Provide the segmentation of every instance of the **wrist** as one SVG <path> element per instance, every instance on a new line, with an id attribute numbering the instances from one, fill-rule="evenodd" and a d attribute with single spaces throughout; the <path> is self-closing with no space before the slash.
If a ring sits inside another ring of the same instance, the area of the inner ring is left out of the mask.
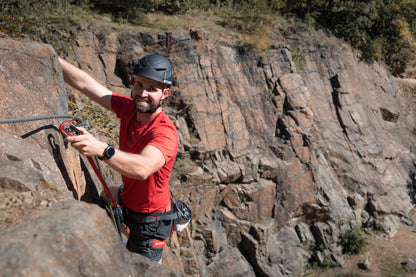
<path id="1" fill-rule="evenodd" d="M 101 160 L 106 160 L 110 159 L 114 156 L 115 152 L 115 149 L 113 145 L 107 144 L 104 150 L 101 155 L 97 157 Z"/>

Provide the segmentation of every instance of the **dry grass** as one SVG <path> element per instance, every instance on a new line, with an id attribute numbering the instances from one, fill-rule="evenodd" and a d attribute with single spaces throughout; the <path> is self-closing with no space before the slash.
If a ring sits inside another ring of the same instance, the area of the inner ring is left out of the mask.
<path id="1" fill-rule="evenodd" d="M 102 15 L 98 16 L 90 16 L 86 17 L 90 23 L 99 28 L 108 28 L 121 31 L 148 32 L 154 33 L 167 32 L 171 32 L 177 34 L 188 34 L 190 29 L 200 30 L 211 36 L 215 36 L 217 41 L 225 40 L 238 41 L 243 42 L 259 50 L 262 52 L 270 47 L 272 43 L 268 36 L 272 25 L 268 26 L 261 23 L 254 29 L 249 32 L 242 32 L 239 29 L 244 23 L 236 17 L 231 21 L 229 18 L 231 12 L 218 9 L 214 11 L 204 11 L 196 13 L 191 13 L 180 15 L 166 15 L 158 13 L 150 13 L 142 15 L 141 24 L 130 24 L 120 20 L 116 22 L 109 20 L 109 16 Z"/>

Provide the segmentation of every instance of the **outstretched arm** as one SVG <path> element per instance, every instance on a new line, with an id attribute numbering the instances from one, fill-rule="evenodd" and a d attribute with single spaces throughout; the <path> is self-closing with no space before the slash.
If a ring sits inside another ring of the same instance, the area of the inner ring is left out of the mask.
<path id="1" fill-rule="evenodd" d="M 100 105 L 109 110 L 111 110 L 111 98 L 112 92 L 108 89 L 99 83 L 91 76 L 82 70 L 67 62 L 63 59 L 59 57 L 65 82 L 85 95 Z"/>

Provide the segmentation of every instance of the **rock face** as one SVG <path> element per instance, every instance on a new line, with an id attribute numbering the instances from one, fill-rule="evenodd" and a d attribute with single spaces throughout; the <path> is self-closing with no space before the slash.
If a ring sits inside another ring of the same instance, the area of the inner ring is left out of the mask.
<path id="1" fill-rule="evenodd" d="M 161 276 L 175 276 L 172 271 L 155 263 L 151 264 L 145 258 L 138 254 L 133 254 L 123 247 L 117 233 L 105 211 L 97 206 L 88 204 L 74 200 L 65 200 L 48 208 L 30 219 L 3 232 L 0 238 L 0 263 L 2 270 L 0 276 L 138 276 L 153 276 L 153 274 L 161 274 Z M 66 223 L 71 218 L 71 224 Z"/>
<path id="2" fill-rule="evenodd" d="M 415 203 L 415 105 L 409 105 L 409 100 L 414 99 L 414 83 L 394 79 L 381 64 L 369 65 L 360 61 L 358 54 L 342 44 L 338 48 L 311 46 L 301 48 L 304 67 L 298 69 L 293 59 L 289 40 L 286 46 L 276 45 L 260 56 L 256 51 L 238 43 L 215 41 L 199 31 L 193 30 L 189 34 L 112 33 L 103 35 L 86 28 L 79 39 L 78 60 L 69 58 L 115 91 L 129 95 L 128 86 L 135 61 L 141 56 L 155 52 L 163 54 L 172 61 L 175 71 L 175 85 L 163 106 L 177 127 L 180 140 L 178 155 L 171 181 L 173 199 L 185 200 L 191 206 L 195 216 L 193 233 L 189 229 L 172 235 L 164 254 L 164 263 L 177 274 L 208 276 L 299 276 L 310 259 L 323 264 L 342 264 L 342 250 L 339 245 L 340 236 L 344 231 L 357 225 L 368 229 L 381 228 L 392 237 L 402 224 L 414 224 L 406 216 Z M 59 76 L 59 69 L 54 55 L 46 46 L 48 55 L 43 61 Z M 2 40 L 2 51 L 12 51 L 15 42 Z M 61 79 L 58 90 L 48 89 L 51 94 L 61 95 L 64 90 Z M 85 184 L 76 195 L 92 195 Z M 70 172 L 77 172 L 80 162 L 76 159 Z M 19 130 L 3 129 L 8 133 L 23 136 Z M 75 177 L 78 183 L 85 182 L 86 176 Z M 46 47 L 28 43 L 24 47 Z M 2 70 L 8 69 L 7 63 L 1 62 Z M 33 78 L 22 83 L 36 83 Z M 11 88 L 8 97 L 15 97 Z M 6 152 L 2 159 L 12 156 Z M 8 113 L 13 118 L 21 115 Z"/>
<path id="3" fill-rule="evenodd" d="M 86 181 L 79 160 L 79 156 L 71 149 L 64 145 L 63 140 L 58 128 L 60 123 L 68 119 L 48 119 L 40 121 L 23 121 L 10 124 L 0 124 L 1 145 L 0 152 L 2 166 L 0 172 L 2 183 L 2 188 L 16 188 L 20 191 L 31 191 L 37 195 L 36 190 L 42 190 L 48 188 L 58 194 L 67 194 L 71 192 L 76 199 L 86 198 Z M 41 44 L 7 39 L 1 39 L 0 44 L 0 67 L 2 78 L 0 84 L 0 89 L 2 97 L 0 115 L 0 119 L 22 119 L 39 116 L 68 115 L 68 108 L 67 99 L 59 63 L 54 50 L 49 46 Z M 10 135 L 19 136 L 15 139 Z"/>
<path id="4" fill-rule="evenodd" d="M 68 114 L 67 102 L 65 100 L 65 92 L 62 80 L 62 74 L 59 70 L 59 63 L 52 48 L 46 45 L 7 39 L 3 39 L 0 43 L 0 52 L 1 62 L 0 69 L 2 77 L 2 81 L 0 85 L 2 96 L 0 115 L 2 119 L 17 118 L 54 114 Z M 15 124 L 1 125 L 1 130 L 11 133 L 15 133 L 39 144 L 41 148 L 48 149 L 48 141 L 44 139 L 44 129 L 53 135 L 57 135 L 53 125 L 54 121 L 50 120 L 41 125 L 36 122 L 27 122 L 24 124 Z"/>

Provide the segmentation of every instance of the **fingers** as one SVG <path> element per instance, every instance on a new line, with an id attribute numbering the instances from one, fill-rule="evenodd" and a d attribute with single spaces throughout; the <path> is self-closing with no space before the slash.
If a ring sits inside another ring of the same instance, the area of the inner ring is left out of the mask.
<path id="1" fill-rule="evenodd" d="M 81 138 L 78 136 L 68 136 L 63 140 L 66 142 L 72 143 L 75 142 L 83 140 L 83 138 Z"/>
<path id="2" fill-rule="evenodd" d="M 77 127 L 77 130 L 81 132 L 81 134 L 80 135 L 68 136 L 63 140 L 66 142 L 71 142 L 71 143 L 80 141 L 85 140 L 85 135 L 90 135 L 92 136 L 87 130 L 82 127 Z"/>
<path id="3" fill-rule="evenodd" d="M 81 127 L 75 127 L 83 134 L 89 134 L 89 133 L 85 128 Z"/>
<path id="4" fill-rule="evenodd" d="M 96 139 L 82 127 L 77 127 L 77 129 L 81 134 L 79 135 L 69 136 L 64 139 L 65 142 L 70 143 L 71 143 L 71 146 L 84 155 L 88 155 L 90 151 L 90 146 L 93 142 L 92 141 Z"/>
<path id="5" fill-rule="evenodd" d="M 88 140 L 78 138 L 75 140 L 69 141 L 67 141 L 71 143 L 71 146 L 82 154 L 88 156 L 89 148 L 91 148 L 87 145 L 89 145 Z"/>
<path id="6" fill-rule="evenodd" d="M 79 135 L 69 136 L 64 139 L 65 142 L 70 143 L 73 148 L 80 152 L 80 154 L 84 155 L 85 156 L 97 156 L 102 155 L 102 154 L 104 150 L 107 146 L 107 144 L 98 140 L 91 134 L 85 129 L 81 127 L 77 127 L 77 130 L 81 132 L 81 134 Z"/>

